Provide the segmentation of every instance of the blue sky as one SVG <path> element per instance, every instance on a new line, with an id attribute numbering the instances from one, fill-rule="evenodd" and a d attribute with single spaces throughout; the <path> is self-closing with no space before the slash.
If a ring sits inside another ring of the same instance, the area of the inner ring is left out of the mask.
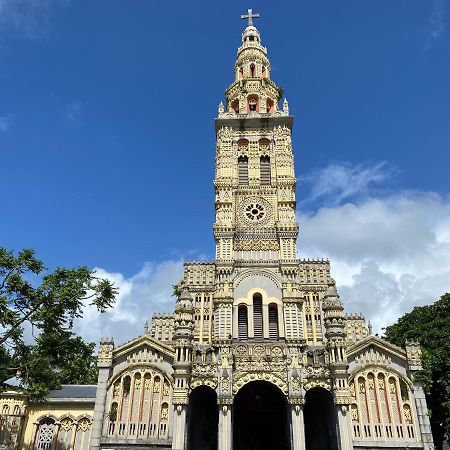
<path id="1" fill-rule="evenodd" d="M 212 258 L 214 253 L 213 232 L 214 118 L 225 88 L 232 82 L 236 51 L 244 24 L 238 17 L 250 6 L 262 15 L 257 23 L 272 64 L 272 79 L 283 88 L 295 118 L 293 139 L 296 159 L 300 223 L 303 234 L 299 246 L 301 255 L 331 257 L 336 263 L 335 273 L 350 306 L 378 315 L 374 322 L 380 327 L 411 306 L 432 301 L 447 285 L 450 256 L 449 157 L 450 137 L 450 4 L 444 0 L 314 1 L 270 2 L 166 2 L 148 1 L 0 0 L 0 163 L 3 188 L 0 227 L 1 245 L 15 250 L 32 246 L 50 267 L 85 265 L 98 268 L 125 286 L 116 312 L 101 326 L 106 329 L 131 314 L 130 327 L 157 308 L 170 310 L 169 284 L 180 276 L 181 259 Z M 403 298 L 386 316 L 376 312 L 379 298 Z M 429 264 L 429 279 L 424 280 L 422 264 Z M 355 231 L 348 235 L 349 221 Z"/>

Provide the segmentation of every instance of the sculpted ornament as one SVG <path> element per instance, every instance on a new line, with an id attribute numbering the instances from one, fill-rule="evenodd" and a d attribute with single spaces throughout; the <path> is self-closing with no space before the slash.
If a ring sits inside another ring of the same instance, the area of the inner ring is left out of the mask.
<path id="1" fill-rule="evenodd" d="M 279 387 L 282 392 L 286 395 L 288 395 L 288 387 L 286 382 L 281 378 L 281 374 L 276 375 L 272 373 L 262 372 L 256 372 L 252 373 L 248 373 L 242 376 L 233 383 L 233 394 L 235 394 L 245 385 L 253 381 L 267 381 Z"/>

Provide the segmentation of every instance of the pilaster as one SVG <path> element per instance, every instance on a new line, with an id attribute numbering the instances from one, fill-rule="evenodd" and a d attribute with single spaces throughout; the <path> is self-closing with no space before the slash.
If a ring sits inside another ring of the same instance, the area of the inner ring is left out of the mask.
<path id="1" fill-rule="evenodd" d="M 338 432 L 339 440 L 339 450 L 353 450 L 353 443 L 351 427 L 352 427 L 351 419 L 350 410 L 348 405 L 344 405 L 338 404 L 336 406 L 337 418 L 339 433 Z"/>
<path id="2" fill-rule="evenodd" d="M 98 450 L 100 446 L 103 424 L 103 422 L 106 416 L 105 411 L 106 406 L 107 384 L 109 378 L 113 360 L 114 341 L 111 339 L 104 339 L 100 341 L 100 345 L 98 357 L 98 378 L 95 403 L 93 417 L 92 427 L 89 450 Z"/>
<path id="3" fill-rule="evenodd" d="M 219 398 L 218 401 L 219 414 L 218 433 L 218 450 L 232 450 L 232 398 L 223 399 Z"/>
<path id="4" fill-rule="evenodd" d="M 298 403 L 290 405 L 291 413 L 291 422 L 292 444 L 292 450 L 306 450 L 305 438 L 304 417 L 304 413 L 303 411 L 304 407 L 304 403 Z"/>

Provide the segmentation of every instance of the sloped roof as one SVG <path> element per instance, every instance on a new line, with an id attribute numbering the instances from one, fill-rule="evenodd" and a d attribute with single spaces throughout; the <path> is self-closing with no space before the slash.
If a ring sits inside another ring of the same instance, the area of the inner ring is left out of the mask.
<path id="1" fill-rule="evenodd" d="M 96 385 L 62 385 L 60 390 L 54 390 L 50 391 L 48 398 L 49 400 L 56 399 L 62 400 L 65 399 L 84 399 L 86 400 L 90 399 L 95 400 L 97 387 Z"/>

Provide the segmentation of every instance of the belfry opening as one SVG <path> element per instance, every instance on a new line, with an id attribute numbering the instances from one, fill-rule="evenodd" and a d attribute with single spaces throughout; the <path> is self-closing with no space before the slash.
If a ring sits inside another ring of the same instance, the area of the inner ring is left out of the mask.
<path id="1" fill-rule="evenodd" d="M 233 450 L 291 450 L 289 434 L 288 405 L 286 399 L 281 391 L 271 383 L 263 381 L 256 381 L 246 384 L 236 395 L 233 406 Z"/>

